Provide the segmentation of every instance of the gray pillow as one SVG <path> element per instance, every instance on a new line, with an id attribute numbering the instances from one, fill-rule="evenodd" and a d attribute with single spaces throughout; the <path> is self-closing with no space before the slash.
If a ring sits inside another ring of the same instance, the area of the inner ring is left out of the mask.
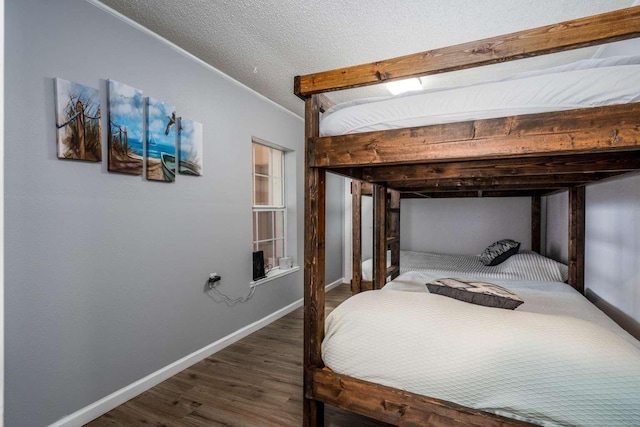
<path id="1" fill-rule="evenodd" d="M 442 278 L 431 281 L 426 284 L 430 293 L 437 294 L 478 305 L 509 309 L 514 309 L 524 302 L 519 296 L 509 290 L 495 284 L 475 281 L 470 279 L 456 278 Z"/>
<path id="2" fill-rule="evenodd" d="M 494 266 L 503 262 L 511 256 L 517 253 L 521 243 L 510 239 L 502 239 L 494 243 L 485 249 L 483 253 L 480 256 L 480 261 L 486 266 Z"/>

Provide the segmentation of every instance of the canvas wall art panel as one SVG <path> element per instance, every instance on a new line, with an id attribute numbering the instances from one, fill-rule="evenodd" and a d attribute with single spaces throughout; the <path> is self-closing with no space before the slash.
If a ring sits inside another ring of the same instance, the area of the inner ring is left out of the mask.
<path id="1" fill-rule="evenodd" d="M 203 125 L 200 123 L 187 118 L 180 118 L 179 147 L 179 173 L 184 174 L 198 176 L 202 176 L 203 162 Z"/>
<path id="2" fill-rule="evenodd" d="M 176 152 L 176 142 L 177 128 L 175 107 L 154 98 L 149 97 L 147 100 L 147 129 L 146 158 L 146 177 L 150 180 L 170 182 L 175 182 Z"/>
<path id="3" fill-rule="evenodd" d="M 100 114 L 101 116 L 99 91 L 94 88 L 59 78 L 55 78 L 57 145 L 57 158 L 62 159 L 68 159 L 98 162 L 102 160 L 101 127 Z"/>
<path id="4" fill-rule="evenodd" d="M 142 175 L 143 165 L 143 100 L 142 91 L 122 83 L 112 80 L 108 80 L 108 100 L 109 122 L 108 149 L 108 171 L 138 175 Z"/>

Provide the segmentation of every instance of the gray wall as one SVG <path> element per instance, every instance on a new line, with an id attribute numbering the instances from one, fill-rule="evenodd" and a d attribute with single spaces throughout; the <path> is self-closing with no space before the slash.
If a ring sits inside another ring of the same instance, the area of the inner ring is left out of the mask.
<path id="1" fill-rule="evenodd" d="M 5 421 L 8 426 L 40 426 L 49 424 L 303 297 L 302 270 L 260 286 L 251 301 L 231 307 L 218 303 L 204 291 L 209 272 L 217 271 L 223 278 L 219 289 L 233 297 L 248 295 L 251 278 L 251 136 L 295 150 L 289 157 L 294 198 L 290 198 L 290 229 L 297 237 L 289 247 L 298 264 L 303 258 L 303 121 L 174 48 L 85 1 L 6 0 L 5 135 L 5 252 L 6 336 Z M 54 76 L 101 88 L 104 103 L 104 78 L 119 80 L 176 106 L 178 113 L 204 123 L 204 177 L 179 176 L 175 184 L 148 182 L 140 177 L 108 173 L 106 165 L 58 160 L 55 155 Z M 328 283 L 341 277 L 341 260 L 330 260 L 339 266 L 328 266 Z M 329 236 L 328 252 L 342 246 L 342 236 Z M 341 208 L 332 206 L 333 215 Z"/>
<path id="2" fill-rule="evenodd" d="M 640 188 L 640 176 L 631 176 L 586 186 L 585 205 L 585 288 L 587 297 L 633 335 L 640 339 L 640 267 L 638 263 L 640 256 Z M 568 262 L 568 193 L 564 192 L 546 198 L 546 214 L 547 218 L 546 239 L 546 255 L 561 262 Z"/>
<path id="3" fill-rule="evenodd" d="M 545 255 L 563 263 L 568 263 L 568 214 L 568 191 L 562 192 L 546 197 L 546 208 L 543 214 L 546 218 L 546 229 L 542 229 L 546 237 L 545 239 L 546 243 L 544 249 Z"/>
<path id="4" fill-rule="evenodd" d="M 344 205 L 345 178 L 331 173 L 327 173 L 326 186 L 326 215 L 327 219 L 326 228 L 326 239 L 325 268 L 326 284 L 330 284 L 337 279 L 343 277 L 343 267 L 344 213 L 345 208 Z"/>
<path id="5" fill-rule="evenodd" d="M 621 179 L 586 187 L 586 203 L 585 286 L 589 297 L 602 309 L 640 339 L 640 250 L 640 177 L 636 177 Z"/>
<path id="6" fill-rule="evenodd" d="M 531 198 L 460 198 L 458 199 L 409 199 L 401 201 L 401 246 L 403 250 L 445 253 L 475 254 L 480 253 L 491 243 L 504 238 L 510 238 L 521 242 L 521 249 L 531 249 Z"/>

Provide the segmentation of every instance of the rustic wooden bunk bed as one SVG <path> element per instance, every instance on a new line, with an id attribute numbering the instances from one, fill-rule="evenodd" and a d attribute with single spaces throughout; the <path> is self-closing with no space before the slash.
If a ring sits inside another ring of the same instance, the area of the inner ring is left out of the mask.
<path id="1" fill-rule="evenodd" d="M 595 107 L 549 113 L 543 113 L 335 136 L 319 137 L 319 124 L 324 92 L 369 85 L 385 81 L 452 71 L 621 40 L 640 36 L 640 6 L 511 34 L 369 64 L 295 77 L 295 93 L 305 101 L 306 154 L 305 159 L 305 227 L 304 426 L 323 425 L 323 403 L 329 404 L 397 425 L 529 425 L 525 422 L 336 373 L 324 366 L 321 350 L 325 326 L 324 300 L 325 174 L 329 171 L 378 185 L 383 196 L 389 187 L 405 193 L 437 196 L 445 188 L 467 195 L 498 196 L 515 195 L 533 197 L 533 212 L 539 211 L 539 197 L 561 188 L 568 188 L 570 201 L 570 284 L 583 293 L 584 231 L 584 187 L 586 183 L 640 169 L 640 103 Z M 380 246 L 374 253 L 378 283 L 384 283 L 386 247 Z M 540 233 L 534 220 L 534 234 Z"/>

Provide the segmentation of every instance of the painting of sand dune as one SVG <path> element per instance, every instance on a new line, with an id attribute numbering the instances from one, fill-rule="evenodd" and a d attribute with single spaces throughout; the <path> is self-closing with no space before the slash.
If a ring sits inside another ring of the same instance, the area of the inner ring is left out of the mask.
<path id="1" fill-rule="evenodd" d="M 68 159 L 98 162 L 102 160 L 101 127 L 100 114 L 101 116 L 99 91 L 94 88 L 59 78 L 55 78 L 56 109 L 57 147 L 57 158 L 62 159 Z"/>

